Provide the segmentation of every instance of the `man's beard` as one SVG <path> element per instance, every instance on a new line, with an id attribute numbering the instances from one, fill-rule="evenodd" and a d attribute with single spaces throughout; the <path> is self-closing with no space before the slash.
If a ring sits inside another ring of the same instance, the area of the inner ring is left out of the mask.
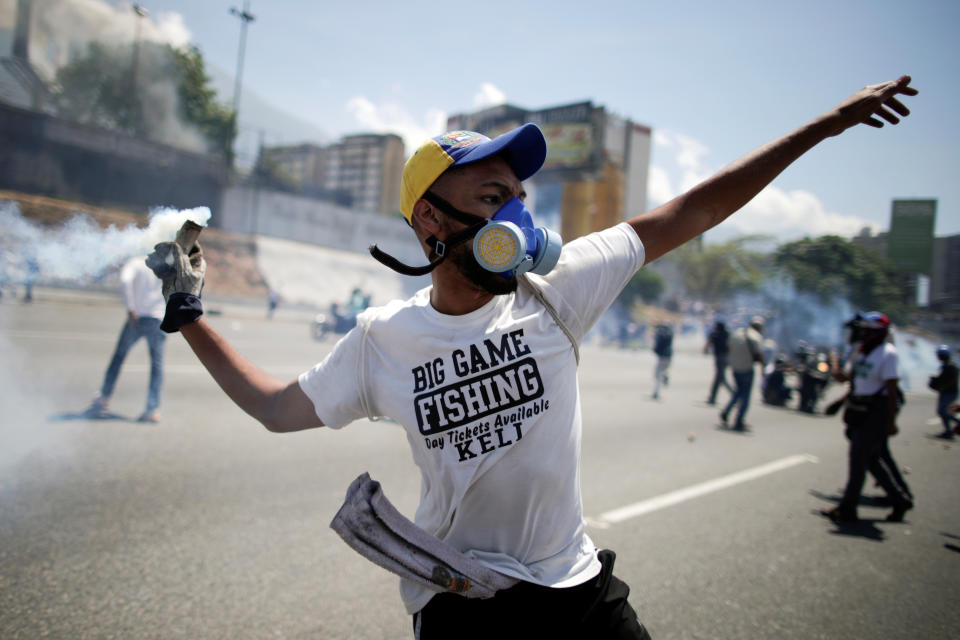
<path id="1" fill-rule="evenodd" d="M 448 257 L 458 268 L 463 276 L 476 286 L 493 295 L 503 295 L 515 292 L 517 288 L 517 278 L 504 276 L 484 269 L 477 261 L 473 254 L 472 243 L 468 241 L 453 249 Z"/>

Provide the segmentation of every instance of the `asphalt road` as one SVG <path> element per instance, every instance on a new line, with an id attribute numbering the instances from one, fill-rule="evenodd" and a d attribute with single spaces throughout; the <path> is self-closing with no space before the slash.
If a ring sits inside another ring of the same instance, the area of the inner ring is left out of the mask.
<path id="1" fill-rule="evenodd" d="M 113 401 L 117 419 L 92 421 L 78 417 L 96 392 L 124 317 L 117 297 L 39 291 L 32 305 L 3 299 L 0 308 L 0 638 L 280 638 L 412 638 L 393 576 L 356 555 L 327 527 L 351 480 L 368 470 L 403 513 L 414 513 L 420 482 L 397 424 L 358 422 L 341 431 L 324 429 L 283 435 L 270 434 L 229 402 L 197 363 L 179 335 L 168 339 L 162 423 L 148 426 L 132 421 L 143 409 L 148 371 L 147 347 L 137 344 L 124 367 Z M 835 504 L 846 476 L 846 449 L 839 420 L 753 404 L 746 436 L 718 428 L 717 411 L 703 402 L 711 371 L 709 358 L 696 352 L 696 341 L 680 345 L 661 400 L 651 400 L 653 360 L 651 353 L 586 346 L 580 373 L 585 417 L 582 487 L 590 534 L 599 546 L 617 550 L 616 573 L 632 586 L 631 600 L 655 639 L 734 638 L 954 638 L 960 635 L 960 510 L 956 502 L 960 448 L 935 438 L 934 395 L 926 391 L 909 394 L 892 447 L 918 501 L 904 523 L 887 523 L 869 480 L 859 526 L 838 528 L 815 512 Z M 267 322 L 263 308 L 223 304 L 211 322 L 250 359 L 280 378 L 290 379 L 322 358 L 333 344 L 310 339 L 306 314 L 282 313 Z"/>

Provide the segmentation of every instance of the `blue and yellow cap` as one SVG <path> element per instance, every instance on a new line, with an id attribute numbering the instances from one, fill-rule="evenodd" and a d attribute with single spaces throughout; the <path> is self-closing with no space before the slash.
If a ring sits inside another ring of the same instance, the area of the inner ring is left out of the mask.
<path id="1" fill-rule="evenodd" d="M 450 167 L 468 164 L 502 153 L 519 180 L 523 181 L 535 174 L 542 166 L 546 158 L 546 144 L 543 134 L 535 124 L 528 123 L 492 139 L 480 133 L 469 131 L 452 131 L 430 139 L 423 143 L 406 163 L 402 176 L 401 195 L 401 212 L 411 225 L 414 205 L 440 175 Z"/>

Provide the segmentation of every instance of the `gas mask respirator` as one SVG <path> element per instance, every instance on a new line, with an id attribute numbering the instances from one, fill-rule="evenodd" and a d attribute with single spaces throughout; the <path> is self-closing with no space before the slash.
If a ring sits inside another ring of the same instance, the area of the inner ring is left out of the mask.
<path id="1" fill-rule="evenodd" d="M 439 265 L 447 256 L 451 248 L 473 238 L 473 255 L 480 266 L 486 270 L 509 277 L 514 277 L 528 272 L 543 275 L 552 270 L 559 260 L 562 244 L 559 234 L 543 227 L 534 227 L 532 215 L 520 199 L 514 197 L 509 200 L 489 219 L 458 210 L 445 200 L 428 191 L 422 196 L 425 200 L 445 214 L 467 226 L 466 228 L 451 234 L 444 243 L 431 235 L 426 241 L 432 250 L 429 264 L 421 267 L 410 267 L 383 252 L 375 245 L 370 247 L 370 254 L 380 262 L 401 274 L 415 276 L 427 274 Z"/>

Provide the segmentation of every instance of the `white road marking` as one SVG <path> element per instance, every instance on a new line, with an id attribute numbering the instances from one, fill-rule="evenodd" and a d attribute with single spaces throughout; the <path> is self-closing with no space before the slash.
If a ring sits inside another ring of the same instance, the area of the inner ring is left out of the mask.
<path id="1" fill-rule="evenodd" d="M 611 524 L 615 524 L 673 505 L 770 474 L 804 463 L 819 463 L 818 457 L 808 454 L 798 454 L 745 470 L 684 488 L 603 513 L 598 518 L 585 518 L 587 524 L 599 528 L 608 528 Z"/>

